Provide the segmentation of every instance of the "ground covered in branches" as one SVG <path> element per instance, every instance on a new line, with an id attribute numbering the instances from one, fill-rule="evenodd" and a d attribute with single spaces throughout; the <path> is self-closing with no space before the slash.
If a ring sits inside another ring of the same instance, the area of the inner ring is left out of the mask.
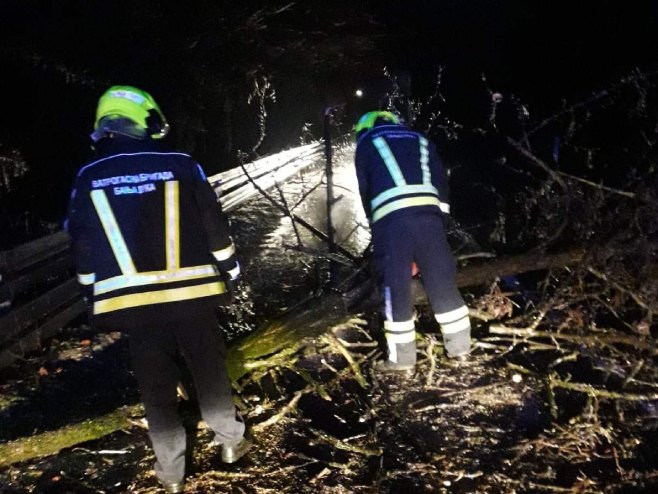
<path id="1" fill-rule="evenodd" d="M 377 317 L 356 318 L 316 338 L 305 340 L 296 352 L 284 351 L 248 365 L 253 370 L 237 383 L 239 404 L 257 442 L 253 452 L 234 466 L 224 466 L 210 444 L 210 433 L 204 429 L 193 404 L 181 401 L 181 410 L 189 427 L 191 443 L 190 473 L 186 492 L 264 493 L 268 492 L 431 493 L 503 492 L 648 493 L 658 489 L 658 350 L 640 335 L 621 338 L 617 332 L 584 326 L 573 311 L 556 308 L 543 314 L 532 311 L 510 320 L 477 324 L 475 351 L 466 363 L 445 359 L 437 330 L 420 310 L 419 366 L 413 377 L 383 376 L 372 372 L 371 364 L 379 352 L 373 329 Z M 0 473 L 2 493 L 159 492 L 152 468 L 153 458 L 138 408 L 131 427 L 63 451 L 54 456 L 12 465 Z M 497 293 L 481 296 L 479 317 L 486 318 L 494 297 L 505 303 L 505 294 Z M 124 373 L 120 357 L 113 372 Z M 43 386 L 55 386 L 55 378 Z"/>

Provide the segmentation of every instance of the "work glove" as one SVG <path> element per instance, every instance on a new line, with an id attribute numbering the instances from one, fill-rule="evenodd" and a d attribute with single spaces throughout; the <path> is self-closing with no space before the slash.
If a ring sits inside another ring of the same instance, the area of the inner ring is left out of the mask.
<path id="1" fill-rule="evenodd" d="M 84 301 L 88 319 L 90 325 L 93 325 L 93 285 L 81 285 L 81 291 L 82 297 Z"/>
<path id="2" fill-rule="evenodd" d="M 226 292 L 229 296 L 229 300 L 231 304 L 235 303 L 239 289 L 238 282 L 239 282 L 238 278 L 234 279 L 231 279 L 227 277 L 224 281 Z"/>
<path id="3" fill-rule="evenodd" d="M 239 264 L 240 263 L 236 262 L 236 268 L 228 272 L 223 272 L 222 275 L 225 286 L 230 299 L 230 303 L 234 303 L 236 299 L 239 292 L 240 268 Z"/>

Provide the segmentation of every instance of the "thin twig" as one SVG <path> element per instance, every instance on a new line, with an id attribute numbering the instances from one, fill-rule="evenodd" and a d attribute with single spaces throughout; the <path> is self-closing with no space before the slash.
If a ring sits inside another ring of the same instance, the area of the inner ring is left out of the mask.
<path id="1" fill-rule="evenodd" d="M 636 304 L 648 311 L 653 313 L 653 311 L 644 300 L 643 300 L 636 294 L 629 289 L 623 286 L 614 280 L 610 279 L 606 274 L 601 272 L 590 266 L 588 266 L 587 269 L 591 274 L 604 281 L 611 284 L 616 289 L 630 296 L 634 300 Z"/>
<path id="2" fill-rule="evenodd" d="M 303 246 L 303 242 L 302 242 L 300 234 L 298 230 L 297 223 L 293 220 L 293 216 L 283 192 L 278 182 L 279 181 L 275 181 L 275 186 L 279 194 L 282 203 L 285 209 L 286 215 L 290 220 L 299 246 Z"/>
<path id="3" fill-rule="evenodd" d="M 529 328 L 511 328 L 500 325 L 491 325 L 489 328 L 490 333 L 505 335 L 514 335 L 525 338 L 551 338 L 557 340 L 562 340 L 579 343 L 587 343 L 592 345 L 611 344 L 622 344 L 631 346 L 635 348 L 647 351 L 652 355 L 658 355 L 658 349 L 655 340 L 648 338 L 642 339 L 628 335 L 608 333 L 598 334 L 578 335 L 536 330 Z"/>
<path id="4" fill-rule="evenodd" d="M 363 389 L 367 389 L 368 385 L 362 373 L 359 365 L 354 359 L 347 349 L 340 343 L 336 337 L 331 334 L 325 334 L 323 337 L 326 342 L 333 348 L 339 351 L 345 358 L 356 379 L 359 384 Z"/>
<path id="5" fill-rule="evenodd" d="M 636 194 L 629 192 L 613 188 L 600 184 L 560 171 L 557 171 L 558 174 L 567 178 L 567 179 L 577 181 L 595 188 L 626 197 L 633 199 L 636 199 Z"/>
<path id="6" fill-rule="evenodd" d="M 649 401 L 658 400 L 658 393 L 646 394 L 622 393 L 600 389 L 588 384 L 572 382 L 556 378 L 554 375 L 549 375 L 548 381 L 551 388 L 557 387 L 574 391 L 585 393 L 599 398 L 629 401 Z"/>
<path id="7" fill-rule="evenodd" d="M 313 391 L 315 388 L 311 386 L 308 386 L 303 389 L 296 392 L 290 402 L 277 413 L 265 421 L 252 426 L 252 429 L 259 432 L 283 419 L 286 416 L 296 410 L 296 407 L 303 394 Z"/>

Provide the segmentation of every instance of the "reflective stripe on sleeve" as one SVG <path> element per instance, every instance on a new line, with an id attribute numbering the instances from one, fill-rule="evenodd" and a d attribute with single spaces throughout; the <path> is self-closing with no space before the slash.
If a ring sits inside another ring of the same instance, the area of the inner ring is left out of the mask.
<path id="1" fill-rule="evenodd" d="M 235 254 L 235 248 L 234 244 L 232 244 L 227 247 L 223 249 L 211 252 L 217 261 L 223 261 L 228 259 L 233 255 Z"/>
<path id="2" fill-rule="evenodd" d="M 174 302 L 222 294 L 225 293 L 225 287 L 223 282 L 213 282 L 207 284 L 194 286 L 141 293 L 121 296 L 105 300 L 97 301 L 94 304 L 94 314 L 100 314 L 128 308 L 137 307 L 148 305 Z"/>
<path id="3" fill-rule="evenodd" d="M 92 285 L 95 281 L 95 273 L 86 274 L 82 274 L 78 273 L 77 278 L 78 282 L 82 285 Z"/>

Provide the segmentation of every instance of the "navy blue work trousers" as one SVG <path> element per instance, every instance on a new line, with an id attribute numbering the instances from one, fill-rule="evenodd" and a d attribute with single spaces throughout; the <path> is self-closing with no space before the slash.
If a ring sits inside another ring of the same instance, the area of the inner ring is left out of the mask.
<path id="1" fill-rule="evenodd" d="M 376 222 L 372 226 L 372 234 L 374 249 L 374 259 L 378 274 L 384 300 L 384 313 L 387 321 L 398 322 L 410 321 L 413 317 L 413 302 L 411 298 L 411 276 L 412 262 L 416 262 L 421 274 L 423 287 L 428 297 L 431 307 L 435 314 L 449 313 L 465 305 L 455 283 L 456 264 L 446 237 L 442 220 L 440 214 L 426 213 L 393 216 Z"/>

